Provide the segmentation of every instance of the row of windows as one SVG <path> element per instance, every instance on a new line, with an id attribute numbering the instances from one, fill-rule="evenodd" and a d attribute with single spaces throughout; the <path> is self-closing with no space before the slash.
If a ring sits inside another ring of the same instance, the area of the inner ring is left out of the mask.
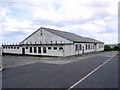
<path id="1" fill-rule="evenodd" d="M 77 45 L 79 44 L 76 44 L 75 49 L 75 51 L 82 50 L 82 45 L 81 44 Z"/>
<path id="2" fill-rule="evenodd" d="M 90 49 L 94 49 L 94 45 L 92 44 L 86 44 L 85 47 L 86 50 Z M 82 50 L 82 45 L 80 44 L 76 44 L 75 49 L 75 51 Z"/>
<path id="3" fill-rule="evenodd" d="M 5 49 L 19 49 L 19 47 L 2 47 Z M 59 50 L 63 50 L 63 47 L 59 47 Z M 51 50 L 52 48 L 52 47 L 49 47 L 48 46 L 48 50 Z M 55 50 L 57 50 L 57 47 L 53 47 L 54 51 Z M 25 48 L 28 49 L 28 47 Z"/>
<path id="4" fill-rule="evenodd" d="M 86 44 L 86 50 L 93 49 L 94 49 L 94 44 Z"/>
<path id="5" fill-rule="evenodd" d="M 41 53 L 41 47 L 30 47 L 29 52 L 31 53 L 35 52 L 33 53 L 37 53 L 38 50 L 38 53 Z M 47 52 L 46 47 L 43 47 L 43 53 L 46 53 Z M 63 50 L 63 47 L 59 47 L 59 50 Z M 52 48 L 53 47 L 48 47 L 48 50 L 51 50 Z M 55 47 L 52 49 L 57 50 L 58 47 Z M 25 48 L 28 49 L 28 47 Z M 32 48 L 33 48 L 33 49 L 32 50 Z"/>
<path id="6" fill-rule="evenodd" d="M 85 44 L 85 49 L 87 50 L 94 49 L 94 44 Z M 75 51 L 82 50 L 82 45 L 80 44 L 76 44 L 75 49 Z M 103 48 L 105 46 L 103 44 L 99 44 L 99 48 Z"/>
<path id="7" fill-rule="evenodd" d="M 19 49 L 19 47 L 2 47 L 5 49 Z"/>
<path id="8" fill-rule="evenodd" d="M 60 48 L 56 47 L 53 47 L 53 49 L 56 50 L 60 49 L 58 50 L 63 50 L 63 47 L 58 47 Z M 52 48 L 52 47 L 48 47 L 48 50 L 51 50 Z M 25 48 L 28 49 L 28 47 Z"/>
<path id="9" fill-rule="evenodd" d="M 63 43 L 65 42 L 61 41 L 54 41 L 46 42 L 48 41 L 44 42 L 41 42 L 43 41 L 38 42 L 34 41 L 36 42 L 26 42 L 23 44 L 43 44 L 41 43 L 51 44 L 56 43 L 54 44 Z"/>

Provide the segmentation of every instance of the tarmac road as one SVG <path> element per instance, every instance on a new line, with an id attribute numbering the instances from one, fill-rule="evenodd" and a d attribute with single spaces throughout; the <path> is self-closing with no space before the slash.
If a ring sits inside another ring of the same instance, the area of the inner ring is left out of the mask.
<path id="1" fill-rule="evenodd" d="M 74 87 L 72 88 L 117 88 L 118 86 L 118 64 L 118 60 L 117 55 L 113 57 L 112 56 L 118 53 L 116 52 L 110 52 L 112 53 L 107 53 L 111 55 L 99 55 L 91 57 L 85 59 L 72 62 L 64 64 L 57 64 L 43 63 L 39 62 L 31 64 L 8 69 L 2 72 L 3 77 L 2 78 L 3 82 L 2 83 L 3 88 L 66 88 L 68 89 L 91 72 L 108 60 L 110 61 L 105 64 L 95 72 L 83 81 L 80 83 L 79 83 Z"/>

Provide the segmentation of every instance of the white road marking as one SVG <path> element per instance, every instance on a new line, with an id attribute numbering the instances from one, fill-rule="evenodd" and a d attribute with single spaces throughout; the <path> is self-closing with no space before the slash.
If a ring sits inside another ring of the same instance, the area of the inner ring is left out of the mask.
<path id="1" fill-rule="evenodd" d="M 109 61 L 115 56 L 118 54 L 114 54 L 113 56 L 103 63 L 95 69 L 88 74 L 77 82 L 67 89 L 67 90 L 71 90 L 72 89 L 84 80 L 91 75 L 100 68 Z"/>

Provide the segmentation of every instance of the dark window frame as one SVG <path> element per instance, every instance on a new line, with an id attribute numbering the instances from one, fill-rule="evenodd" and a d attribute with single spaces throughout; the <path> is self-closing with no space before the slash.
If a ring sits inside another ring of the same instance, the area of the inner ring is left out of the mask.
<path id="1" fill-rule="evenodd" d="M 57 50 L 57 47 L 54 47 L 54 50 Z"/>
<path id="2" fill-rule="evenodd" d="M 46 47 L 43 47 L 43 53 L 47 53 Z"/>
<path id="3" fill-rule="evenodd" d="M 59 47 L 59 50 L 63 50 L 63 47 Z"/>
<path id="4" fill-rule="evenodd" d="M 83 45 L 79 44 L 79 50 L 82 50 L 82 46 Z"/>
<path id="5" fill-rule="evenodd" d="M 88 49 L 87 45 L 88 46 L 86 43 L 86 50 Z"/>
<path id="6" fill-rule="evenodd" d="M 90 49 L 90 44 L 88 44 L 88 49 Z"/>
<path id="7" fill-rule="evenodd" d="M 34 47 L 34 53 L 37 53 L 37 49 L 38 48 Z"/>
<path id="8" fill-rule="evenodd" d="M 78 44 L 75 44 L 75 51 L 78 51 Z"/>
<path id="9" fill-rule="evenodd" d="M 41 37 L 43 35 L 41 31 Z"/>
<path id="10" fill-rule="evenodd" d="M 32 53 L 32 47 L 30 47 L 29 50 L 30 53 Z"/>
<path id="11" fill-rule="evenodd" d="M 51 50 L 52 47 L 48 47 L 48 50 Z"/>
<path id="12" fill-rule="evenodd" d="M 41 53 L 41 47 L 38 47 L 38 53 Z"/>

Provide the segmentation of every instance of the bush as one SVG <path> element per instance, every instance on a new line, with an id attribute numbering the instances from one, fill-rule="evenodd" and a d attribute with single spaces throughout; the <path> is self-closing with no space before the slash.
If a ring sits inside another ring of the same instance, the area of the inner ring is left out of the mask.
<path id="1" fill-rule="evenodd" d="M 116 51 L 120 51 L 120 46 L 115 46 L 113 49 Z"/>
<path id="2" fill-rule="evenodd" d="M 104 51 L 120 51 L 120 46 L 116 46 L 112 48 L 108 45 L 105 45 L 104 47 Z"/>
<path id="3" fill-rule="evenodd" d="M 111 49 L 109 45 L 105 45 L 104 47 L 104 51 L 111 51 L 112 49 L 112 47 Z"/>

